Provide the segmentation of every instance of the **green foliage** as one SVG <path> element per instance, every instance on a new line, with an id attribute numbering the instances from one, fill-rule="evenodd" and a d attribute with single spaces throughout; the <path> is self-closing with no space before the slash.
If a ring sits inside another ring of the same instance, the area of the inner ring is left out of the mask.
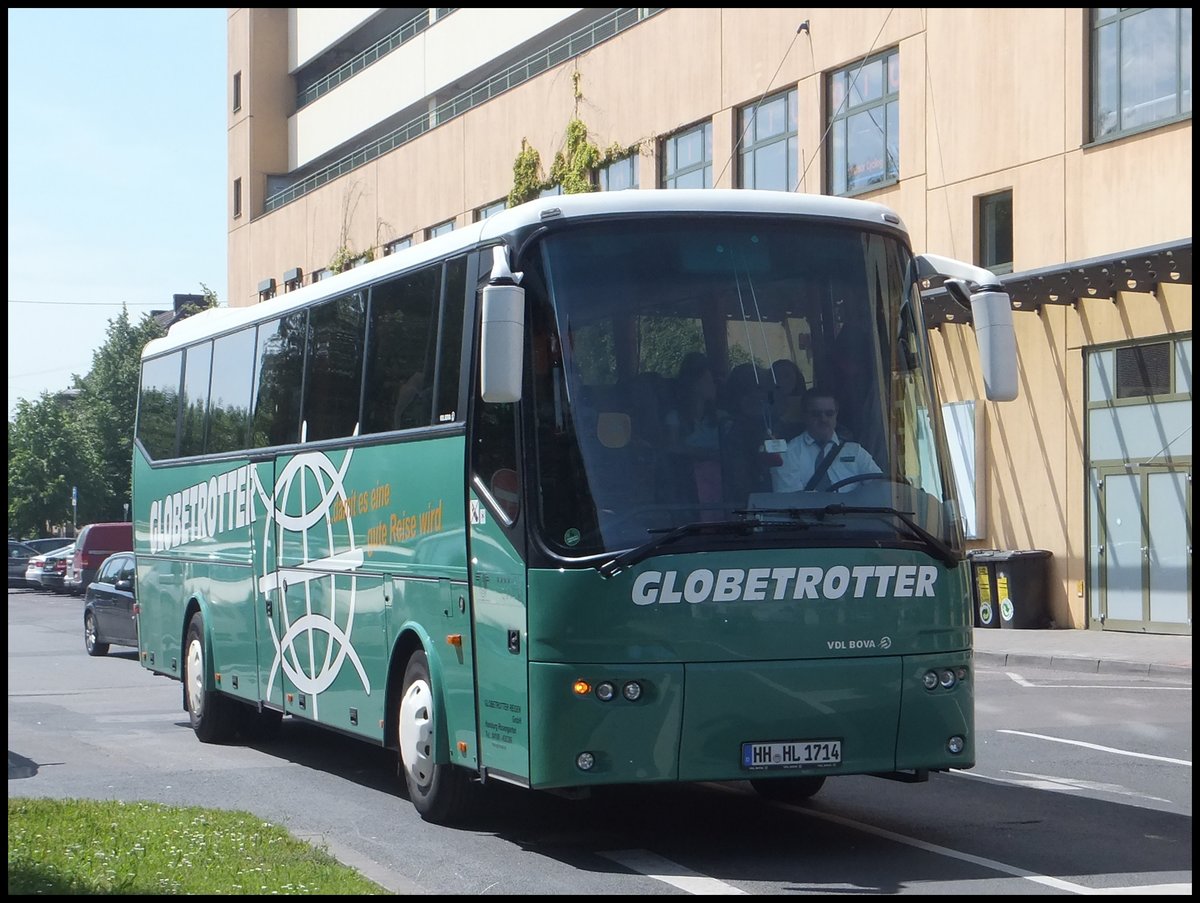
<path id="1" fill-rule="evenodd" d="M 550 185 L 561 185 L 565 194 L 586 193 L 596 190 L 592 178 L 593 171 L 599 164 L 602 157 L 599 148 L 588 140 L 588 128 L 579 118 L 572 118 L 566 126 L 566 149 L 556 154 L 549 176 Z"/>
<path id="2" fill-rule="evenodd" d="M 85 492 L 88 497 L 86 516 L 84 501 L 85 490 L 81 488 L 79 524 L 97 520 L 121 520 L 124 515 L 123 505 L 130 501 L 132 449 L 140 370 L 140 353 L 147 342 L 164 334 L 162 327 L 148 314 L 135 326 L 131 321 L 127 310 L 123 309 L 117 318 L 110 320 L 105 341 L 93 354 L 92 367 L 87 376 L 79 380 L 80 393 L 73 407 L 84 430 L 96 440 L 99 457 L 99 470 Z"/>
<path id="3" fill-rule="evenodd" d="M 540 176 L 541 166 L 539 153 L 522 138 L 521 149 L 514 162 L 513 170 L 514 176 L 513 187 L 509 194 L 507 203 L 509 207 L 513 207 L 537 197 L 544 184 Z"/>
<path id="4" fill-rule="evenodd" d="M 8 485 L 8 523 L 9 531 L 21 536 L 44 535 L 55 526 L 72 525 L 71 489 L 74 485 L 80 488 L 79 517 L 85 517 L 92 509 L 91 489 L 101 471 L 98 446 L 94 438 L 86 432 L 70 408 L 71 402 L 44 392 L 37 401 L 19 400 L 14 418 L 8 425 L 9 462 Z"/>
<path id="5" fill-rule="evenodd" d="M 148 314 L 135 325 L 124 307 L 118 316 L 109 320 L 105 341 L 93 354 L 91 369 L 85 377 L 75 376 L 73 390 L 55 395 L 44 393 L 37 401 L 19 400 L 14 418 L 9 423 L 9 531 L 21 535 L 39 535 L 57 526 L 123 519 L 124 505 L 130 501 L 132 450 L 142 350 L 147 342 L 164 334 L 163 327 Z M 218 304 L 216 293 L 202 284 L 204 303 L 186 306 L 180 313 L 181 318 Z M 71 487 L 78 487 L 78 507 L 73 511 L 71 505 Z"/>
<path id="6" fill-rule="evenodd" d="M 304 894 L 309 895 L 372 895 L 389 893 L 351 868 L 342 865 L 325 852 L 248 813 L 162 805 L 140 802 L 32 799 L 8 799 L 8 894 L 55 895 L 250 895 Z"/>

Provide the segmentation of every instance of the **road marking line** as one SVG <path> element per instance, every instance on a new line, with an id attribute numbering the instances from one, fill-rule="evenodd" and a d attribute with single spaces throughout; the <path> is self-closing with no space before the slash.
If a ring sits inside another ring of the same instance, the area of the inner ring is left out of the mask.
<path id="1" fill-rule="evenodd" d="M 1000 729 L 997 733 L 1010 734 L 1078 746 L 1104 752 L 1180 765 L 1191 766 L 1191 761 L 1128 751 L 1085 742 L 1014 730 Z"/>
<path id="2" fill-rule="evenodd" d="M 599 854 L 633 871 L 664 882 L 694 895 L 719 895 L 728 894 L 745 895 L 746 892 L 719 880 L 702 875 L 648 851 L 636 850 L 609 851 L 603 852 Z"/>
<path id="3" fill-rule="evenodd" d="M 1032 872 L 1009 864 L 940 846 L 830 813 L 823 812 L 796 804 L 773 802 L 768 804 L 824 820 L 935 854 L 970 863 L 1039 884 L 1079 895 L 1116 894 L 1133 894 L 1142 892 L 1142 888 L 1093 888 Z M 1191 883 L 1183 884 L 1146 886 L 1145 893 L 1158 893 L 1191 894 Z M 743 792 L 733 788 L 711 783 L 714 788 L 736 793 Z M 1168 891 L 1161 888 L 1180 888 Z"/>
<path id="4" fill-rule="evenodd" d="M 1072 685 L 1051 683 L 1041 684 L 1030 681 L 1013 672 L 1005 672 L 1006 676 L 1022 687 L 1029 688 L 1070 689 L 1134 690 L 1150 690 L 1191 692 L 1192 687 L 1156 686 L 1132 685 L 1127 686 L 1104 684 Z"/>

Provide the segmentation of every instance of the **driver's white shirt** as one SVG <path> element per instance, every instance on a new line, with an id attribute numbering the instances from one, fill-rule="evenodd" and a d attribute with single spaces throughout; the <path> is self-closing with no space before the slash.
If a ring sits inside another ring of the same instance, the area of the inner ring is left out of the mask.
<path id="1" fill-rule="evenodd" d="M 772 489 L 777 492 L 790 492 L 804 489 L 812 476 L 822 453 L 822 448 L 807 431 L 789 441 L 786 451 L 781 453 L 782 465 L 771 468 Z M 880 469 L 868 452 L 857 443 L 847 441 L 826 471 L 830 485 L 851 476 L 868 473 L 881 473 Z M 856 484 L 849 484 L 838 491 L 849 491 L 855 488 Z M 835 432 L 831 441 L 835 446 L 841 441 Z"/>

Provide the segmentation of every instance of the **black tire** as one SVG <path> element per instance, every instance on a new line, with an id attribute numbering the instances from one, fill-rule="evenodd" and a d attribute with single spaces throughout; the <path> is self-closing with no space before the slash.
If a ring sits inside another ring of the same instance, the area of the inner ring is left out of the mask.
<path id="1" fill-rule="evenodd" d="M 236 732 L 242 720 L 244 705 L 208 688 L 206 683 L 207 665 L 207 651 L 204 638 L 205 634 L 202 615 L 198 612 L 192 616 L 188 626 L 184 652 L 184 691 L 191 725 L 200 742 L 219 743 L 230 739 Z"/>
<path id="2" fill-rule="evenodd" d="M 823 787 L 826 777 L 822 775 L 811 775 L 770 779 L 755 779 L 750 782 L 755 791 L 765 799 L 781 802 L 800 802 L 811 798 Z"/>
<path id="3" fill-rule="evenodd" d="M 427 657 L 423 651 L 418 650 L 412 654 L 406 667 L 401 693 L 396 698 L 395 707 L 399 770 L 404 778 L 410 800 L 423 819 L 438 824 L 450 824 L 460 821 L 469 813 L 472 796 L 467 771 L 450 764 L 434 763 L 436 728 L 434 719 L 435 705 L 435 689 L 431 680 Z"/>
<path id="4" fill-rule="evenodd" d="M 106 656 L 110 648 L 109 644 L 102 642 L 98 639 L 98 633 L 95 616 L 89 610 L 84 617 L 84 638 L 86 651 L 91 656 Z"/>

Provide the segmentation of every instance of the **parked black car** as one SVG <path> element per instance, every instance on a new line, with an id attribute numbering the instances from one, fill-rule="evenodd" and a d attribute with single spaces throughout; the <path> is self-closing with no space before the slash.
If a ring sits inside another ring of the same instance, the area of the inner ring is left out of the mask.
<path id="1" fill-rule="evenodd" d="M 25 578 L 26 571 L 30 559 L 38 554 L 35 549 L 21 542 L 9 539 L 8 577 L 8 587 L 18 586 L 22 587 L 28 585 Z"/>
<path id="2" fill-rule="evenodd" d="M 22 543 L 33 548 L 40 553 L 45 553 L 57 550 L 63 546 L 73 544 L 74 540 L 69 537 L 46 537 L 21 540 Z"/>
<path id="3" fill-rule="evenodd" d="M 133 552 L 119 552 L 108 556 L 100 566 L 93 581 L 89 584 L 85 592 L 84 617 L 84 636 L 86 652 L 93 656 L 107 655 L 111 645 L 138 647 L 135 605 L 135 560 Z"/>

